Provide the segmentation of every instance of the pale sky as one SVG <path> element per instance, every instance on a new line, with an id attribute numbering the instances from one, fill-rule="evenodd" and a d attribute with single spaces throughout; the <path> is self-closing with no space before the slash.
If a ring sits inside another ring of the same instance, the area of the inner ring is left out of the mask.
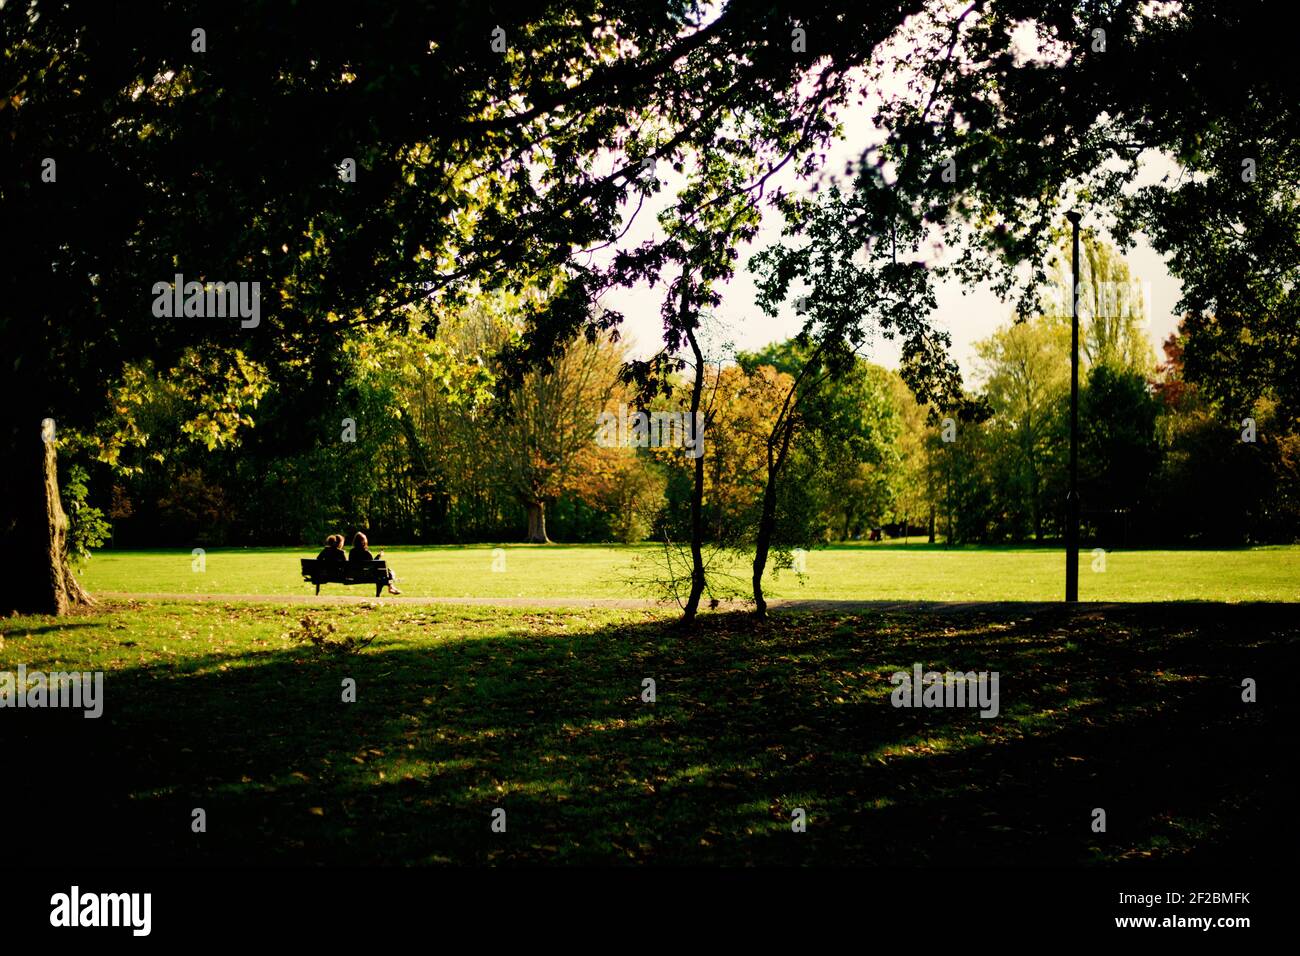
<path id="1" fill-rule="evenodd" d="M 736 349 L 751 351 L 795 334 L 802 323 L 789 305 L 777 317 L 768 317 L 755 305 L 756 291 L 752 276 L 744 266 L 755 251 L 780 240 L 780 224 L 772 213 L 768 213 L 756 241 L 742 252 L 741 265 L 732 281 L 722 288 L 723 301 L 715 316 L 720 326 L 718 338 L 732 343 Z M 975 370 L 973 344 L 1012 318 L 1012 305 L 1000 301 L 987 286 L 965 289 L 957 281 L 948 281 L 937 286 L 938 307 L 934 315 L 935 324 L 951 333 L 954 355 L 962 367 L 964 377 L 971 382 Z M 1142 238 L 1125 256 L 1133 276 L 1149 293 L 1147 330 L 1155 355 L 1160 356 L 1160 344 L 1178 326 L 1173 309 L 1181 294 L 1181 284 L 1169 275 L 1164 261 Z M 643 286 L 629 290 L 617 290 L 604 298 L 605 305 L 625 312 L 624 335 L 635 343 L 634 353 L 642 357 L 656 351 L 662 335 L 661 307 L 664 288 Z M 649 202 L 624 241 L 631 244 L 661 233 Z M 879 339 L 866 356 L 873 361 L 894 369 L 899 359 L 896 343 Z M 1086 215 L 1082 226 L 1091 224 Z M 661 196 L 672 196 L 667 189 Z"/>
<path id="2" fill-rule="evenodd" d="M 737 349 L 752 350 L 792 336 L 802 324 L 789 305 L 776 317 L 767 317 L 755 305 L 755 286 L 745 266 L 755 251 L 780 240 L 780 221 L 767 209 L 757 240 L 743 250 L 735 278 L 721 289 L 723 301 L 715 316 L 720 327 L 714 341 L 729 342 Z M 1010 320 L 1013 309 L 1001 301 L 987 288 L 964 289 L 953 280 L 938 287 L 938 307 L 932 321 L 951 334 L 954 354 L 969 384 L 975 371 L 973 343 L 990 335 L 996 327 Z M 1157 357 L 1161 343 L 1178 325 L 1172 310 L 1181 293 L 1180 284 L 1170 276 L 1162 259 L 1142 238 L 1125 256 L 1132 274 L 1148 293 L 1148 334 Z M 617 290 L 604 298 L 604 304 L 625 313 L 624 336 L 634 343 L 633 353 L 638 356 L 651 355 L 658 347 L 662 333 L 660 313 L 664 288 L 641 287 L 630 290 Z M 870 121 L 876 97 L 870 94 L 865 102 L 846 107 L 840 114 L 847 134 L 832 150 L 825 169 L 842 174 L 847 160 L 859 158 L 864 149 L 881 139 Z M 683 181 L 662 163 L 657 177 L 666 184 L 653 203 L 648 201 L 622 243 L 627 248 L 661 233 L 655 216 L 667 205 Z M 1176 169 L 1166 157 L 1153 155 L 1144 158 L 1140 184 L 1151 182 Z M 869 359 L 891 368 L 898 366 L 897 344 L 879 339 L 866 355 Z M 789 191 L 807 193 L 810 185 L 787 173 L 773 181 Z M 1101 225 L 1084 214 L 1083 227 Z M 716 346 L 710 359 L 728 358 Z M 1025 55 L 1037 55 L 1030 44 Z"/>

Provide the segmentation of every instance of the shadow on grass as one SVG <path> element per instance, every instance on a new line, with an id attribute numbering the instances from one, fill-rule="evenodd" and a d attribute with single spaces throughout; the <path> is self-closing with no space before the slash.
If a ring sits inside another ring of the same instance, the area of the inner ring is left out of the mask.
<path id="1" fill-rule="evenodd" d="M 7 635 L 5 639 L 16 643 L 24 639 L 47 634 L 56 634 L 74 630 L 93 629 L 99 626 L 92 622 L 76 621 L 69 621 L 62 619 L 57 619 L 57 623 L 48 624 L 23 628 L 22 633 L 12 632 Z"/>
<path id="2" fill-rule="evenodd" d="M 0 802 L 12 847 L 24 863 L 579 863 L 971 865 L 1065 865 L 1126 860 L 1244 864 L 1282 855 L 1291 842 L 1289 768 L 1295 709 L 1289 686 L 1300 630 L 1293 608 L 1277 605 L 1129 605 L 1071 613 L 1058 607 L 973 606 L 965 614 L 879 611 L 853 614 L 785 613 L 762 627 L 743 615 L 713 615 L 691 633 L 658 622 L 587 630 L 555 626 L 564 615 L 537 615 L 530 634 L 383 645 L 356 656 L 318 659 L 299 649 L 185 659 L 182 665 L 110 672 L 103 719 L 53 711 L 6 711 L 3 725 L 11 766 Z M 987 721 L 972 710 L 893 708 L 888 676 L 917 662 L 924 670 L 999 671 L 1001 714 Z M 1240 684 L 1247 676 L 1259 681 L 1259 703 L 1243 703 Z M 207 833 L 191 832 L 192 809 L 206 810 Z M 356 680 L 357 703 L 341 702 L 343 679 Z M 807 833 L 791 832 L 794 809 L 807 811 Z M 1106 810 L 1107 832 L 1092 832 L 1093 808 Z M 506 810 L 506 833 L 489 829 L 496 807 Z M 655 680 L 656 702 L 642 702 L 643 679 Z"/>

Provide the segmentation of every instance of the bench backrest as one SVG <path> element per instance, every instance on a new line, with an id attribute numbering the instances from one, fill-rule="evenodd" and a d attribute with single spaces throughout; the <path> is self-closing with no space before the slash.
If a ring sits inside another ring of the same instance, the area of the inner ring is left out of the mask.
<path id="1" fill-rule="evenodd" d="M 328 561 L 321 559 L 300 559 L 303 576 L 318 580 L 338 583 L 349 580 L 372 580 L 378 571 L 386 569 L 386 562 L 382 561 L 355 562 L 347 561 Z"/>

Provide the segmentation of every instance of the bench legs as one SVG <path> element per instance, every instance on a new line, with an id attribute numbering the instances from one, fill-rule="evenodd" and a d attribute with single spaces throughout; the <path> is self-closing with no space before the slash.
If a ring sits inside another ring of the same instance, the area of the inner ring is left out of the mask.
<path id="1" fill-rule="evenodd" d="M 375 596 L 378 597 L 382 595 L 382 593 L 388 582 L 382 579 L 374 582 L 376 590 Z M 331 583 L 329 582 L 313 582 L 315 585 L 315 592 L 318 597 L 323 583 Z M 351 582 L 337 582 L 342 583 L 346 586 L 352 584 L 358 584 L 363 582 L 357 581 Z"/>

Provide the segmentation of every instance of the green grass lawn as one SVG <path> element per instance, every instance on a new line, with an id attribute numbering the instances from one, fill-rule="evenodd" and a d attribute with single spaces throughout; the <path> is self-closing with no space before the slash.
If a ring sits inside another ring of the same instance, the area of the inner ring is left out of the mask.
<path id="1" fill-rule="evenodd" d="M 824 600 L 1057 601 L 1063 594 L 1064 556 L 1060 550 L 1028 548 L 976 548 L 851 544 L 816 550 L 807 555 L 804 576 L 785 571 L 767 578 L 770 597 Z M 383 549 L 405 595 L 429 597 L 532 598 L 620 598 L 651 595 L 645 583 L 656 576 L 660 549 L 653 546 L 552 546 L 503 545 L 504 571 L 493 571 L 494 551 L 491 546 L 396 547 Z M 1300 601 L 1300 546 L 1207 551 L 1116 551 L 1106 554 L 1104 571 L 1094 570 L 1095 557 L 1088 549 L 1081 553 L 1080 596 L 1083 601 Z M 300 579 L 298 559 L 315 555 L 315 551 L 284 549 L 208 550 L 203 572 L 195 572 L 191 551 L 98 552 L 85 566 L 84 582 L 91 591 L 143 593 L 311 595 L 314 589 Z M 367 588 L 326 585 L 321 593 L 365 595 Z M 748 569 L 738 562 L 733 568 L 743 585 Z"/>
<path id="2" fill-rule="evenodd" d="M 1278 605 L 1172 604 L 1105 609 L 977 607 L 942 611 L 780 612 L 766 625 L 740 613 L 708 615 L 693 632 L 681 630 L 664 611 L 602 609 L 545 613 L 517 608 L 337 605 L 307 611 L 260 604 L 108 603 L 63 618 L 15 617 L 0 620 L 0 670 L 104 670 L 104 716 L 94 721 L 68 711 L 0 710 L 6 750 L 20 763 L 0 793 L 0 814 L 27 839 L 24 863 L 74 859 L 83 864 L 379 863 L 1081 864 L 1138 860 L 1253 865 L 1291 849 L 1277 822 L 1287 817 L 1294 724 L 1289 675 L 1295 672 L 1300 619 Z M 989 720 L 970 710 L 905 710 L 890 706 L 888 674 L 915 664 L 938 670 L 996 670 L 1001 674 L 1000 714 Z M 345 637 L 376 637 L 356 654 L 329 654 L 293 639 L 305 612 Z M 1259 703 L 1241 701 L 1244 677 L 1259 680 Z M 195 807 L 207 811 L 207 833 L 190 831 Z M 1096 806 L 1109 814 L 1106 834 L 1090 829 Z M 491 813 L 507 811 L 507 833 L 491 833 Z M 807 833 L 791 832 L 793 810 L 807 812 Z M 343 680 L 356 681 L 356 703 L 342 702 Z M 656 702 L 642 701 L 643 679 L 656 681 Z M 881 551 L 857 555 L 863 563 L 897 558 Z"/>

